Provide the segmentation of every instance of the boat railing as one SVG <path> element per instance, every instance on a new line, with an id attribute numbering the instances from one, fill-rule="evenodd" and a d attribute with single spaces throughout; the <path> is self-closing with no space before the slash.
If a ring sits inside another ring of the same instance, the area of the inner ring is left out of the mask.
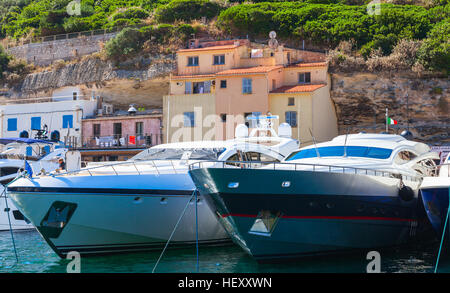
<path id="1" fill-rule="evenodd" d="M 443 176 L 447 175 L 447 177 L 450 177 L 450 163 L 444 163 L 446 164 L 441 164 L 435 167 L 436 173 L 439 176 Z"/>
<path id="2" fill-rule="evenodd" d="M 333 165 L 300 163 L 280 162 L 241 161 L 201 161 L 199 162 L 191 163 L 189 166 L 189 170 L 204 168 L 234 168 L 238 167 L 242 169 L 261 169 L 264 167 L 265 170 L 284 170 L 305 171 L 337 173 L 364 175 L 379 176 L 383 177 L 396 178 L 409 181 L 421 181 L 421 176 L 414 176 L 388 171 L 375 169 L 354 167 Z"/>
<path id="3" fill-rule="evenodd" d="M 89 164 L 87 167 L 71 171 L 50 173 L 49 175 L 55 177 L 73 175 L 87 174 L 90 176 L 106 175 L 104 174 L 108 172 L 113 175 L 125 175 L 123 174 L 132 175 L 139 175 L 150 172 L 155 173 L 158 175 L 165 173 L 180 173 L 181 165 L 178 169 L 174 161 L 178 162 L 179 164 L 180 160 L 170 160 L 164 159 L 160 160 L 156 159 L 150 160 L 137 160 L 129 161 L 117 162 L 110 164 L 103 164 L 89 167 Z M 119 167 L 125 167 L 128 166 L 132 167 L 131 171 L 129 169 L 125 171 Z M 146 169 L 142 168 L 142 166 L 146 166 Z M 159 163 L 164 161 L 164 164 Z"/>

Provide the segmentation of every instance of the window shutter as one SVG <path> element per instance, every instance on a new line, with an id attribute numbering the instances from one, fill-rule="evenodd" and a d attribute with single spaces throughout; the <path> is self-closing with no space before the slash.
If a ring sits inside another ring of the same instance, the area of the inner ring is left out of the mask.
<path id="1" fill-rule="evenodd" d="M 211 81 L 205 81 L 204 84 L 205 90 L 204 88 L 204 93 L 210 93 L 211 91 Z"/>
<path id="2" fill-rule="evenodd" d="M 191 94 L 192 92 L 192 83 L 190 82 L 185 82 L 185 93 L 187 94 Z"/>

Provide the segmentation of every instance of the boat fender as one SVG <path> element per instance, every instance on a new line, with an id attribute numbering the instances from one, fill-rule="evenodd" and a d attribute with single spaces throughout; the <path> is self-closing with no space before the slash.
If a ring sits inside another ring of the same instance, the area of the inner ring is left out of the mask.
<path id="1" fill-rule="evenodd" d="M 399 190 L 398 194 L 401 199 L 405 201 L 409 201 L 413 199 L 414 197 L 414 192 L 412 188 L 408 186 L 404 185 L 399 189 Z"/>

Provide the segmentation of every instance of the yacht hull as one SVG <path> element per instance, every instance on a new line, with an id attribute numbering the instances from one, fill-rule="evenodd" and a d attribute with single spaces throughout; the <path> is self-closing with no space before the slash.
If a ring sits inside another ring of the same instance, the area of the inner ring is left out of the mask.
<path id="1" fill-rule="evenodd" d="M 438 187 L 436 188 L 431 188 L 421 189 L 421 193 L 423 202 L 428 218 L 434 229 L 440 236 L 443 231 L 446 216 L 448 211 L 449 205 L 450 188 Z"/>
<path id="2" fill-rule="evenodd" d="M 120 176 L 120 183 L 117 176 L 74 176 L 69 178 L 59 177 L 48 177 L 17 180 L 8 189 L 8 194 L 23 214 L 30 220 L 50 246 L 61 258 L 71 251 L 76 251 L 83 255 L 107 254 L 159 249 L 166 244 L 186 206 L 186 211 L 176 230 L 170 243 L 170 248 L 196 244 L 195 212 L 196 208 L 195 200 L 191 200 L 195 187 L 187 174 L 169 175 L 142 175 L 138 176 L 126 175 Z M 201 198 L 197 205 L 198 215 L 198 238 L 200 244 L 217 245 L 231 242 L 205 202 Z M 165 186 L 158 190 L 157 186 Z"/>
<path id="3" fill-rule="evenodd" d="M 5 212 L 6 207 L 5 196 L 0 196 L 0 231 L 9 231 L 10 229 L 15 230 L 35 230 L 34 226 L 24 217 L 9 198 L 6 198 L 9 211 L 9 220 L 8 215 L 6 211 Z"/>
<path id="4" fill-rule="evenodd" d="M 343 252 L 347 250 L 389 247 L 404 244 L 415 237 L 418 227 L 418 222 L 426 216 L 420 213 L 418 195 L 416 182 L 403 182 L 413 188 L 414 197 L 407 201 L 400 198 L 398 194 L 399 179 L 375 176 L 303 171 L 207 168 L 191 170 L 190 174 L 200 192 L 205 198 L 213 211 L 217 211 L 220 221 L 234 241 L 257 260 L 266 261 L 297 258 L 307 256 Z M 269 227 L 266 232 L 261 232 L 256 221 L 269 212 L 272 216 Z"/>

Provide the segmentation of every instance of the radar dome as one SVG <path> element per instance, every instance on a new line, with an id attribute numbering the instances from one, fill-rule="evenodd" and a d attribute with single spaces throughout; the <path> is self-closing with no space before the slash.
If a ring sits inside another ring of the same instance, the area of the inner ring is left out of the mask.
<path id="1" fill-rule="evenodd" d="M 292 137 L 292 131 L 291 126 L 287 123 L 282 123 L 279 125 L 278 132 L 278 136 L 283 137 L 289 138 Z"/>
<path id="2" fill-rule="evenodd" d="M 248 137 L 248 127 L 244 124 L 238 124 L 235 130 L 235 137 L 238 138 L 243 138 Z"/>

